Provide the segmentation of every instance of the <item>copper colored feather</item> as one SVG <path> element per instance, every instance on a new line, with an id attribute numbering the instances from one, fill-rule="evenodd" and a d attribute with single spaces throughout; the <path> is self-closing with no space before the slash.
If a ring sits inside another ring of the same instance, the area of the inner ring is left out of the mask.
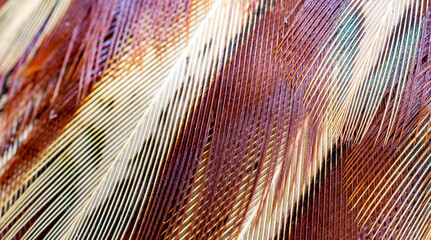
<path id="1" fill-rule="evenodd" d="M 311 239 L 427 239 L 431 237 L 431 47 L 431 6 L 429 0 L 181 0 L 0 0 L 0 169 L 0 239 Z"/>

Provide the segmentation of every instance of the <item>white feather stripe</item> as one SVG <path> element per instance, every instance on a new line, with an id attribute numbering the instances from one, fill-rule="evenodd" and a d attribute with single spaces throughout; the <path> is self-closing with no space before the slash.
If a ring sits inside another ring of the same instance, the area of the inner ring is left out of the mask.
<path id="1" fill-rule="evenodd" d="M 150 99 L 153 99 L 153 104 L 151 105 L 151 101 L 146 107 L 144 103 L 143 109 L 149 109 L 148 108 L 148 106 L 154 106 L 152 111 L 145 110 L 146 114 L 142 117 L 136 119 L 139 119 L 140 124 L 138 125 L 139 127 L 134 130 L 136 134 L 129 136 L 135 136 L 133 141 L 133 138 L 128 141 L 130 147 L 124 148 L 122 149 L 126 150 L 123 152 L 126 154 L 119 155 L 123 160 L 123 164 L 120 165 L 122 166 L 126 165 L 124 163 L 128 161 L 133 155 L 136 155 L 137 147 L 137 146 L 142 145 L 142 141 L 149 136 L 153 134 L 155 134 L 156 129 L 159 129 L 157 133 L 163 132 L 160 127 L 152 126 L 151 128 L 148 124 L 152 123 L 147 121 L 155 118 L 154 117 L 159 115 L 159 112 L 164 109 L 163 108 L 162 106 L 166 106 L 166 105 L 169 101 L 186 103 L 190 101 L 191 99 L 196 97 L 197 96 L 190 95 L 190 89 L 188 94 L 184 94 L 186 98 L 181 101 L 173 100 L 169 100 L 168 102 L 169 96 L 169 94 L 167 98 L 166 95 L 162 95 L 168 93 L 169 93 L 164 91 L 160 90 L 159 93 L 162 93 L 161 94 L 157 96 L 164 96 L 163 100 L 159 98 L 150 97 Z M 161 87 L 165 86 L 165 88 L 170 89 L 171 89 L 170 92 L 171 92 L 170 95 L 173 96 L 174 91 L 177 87 L 176 86 L 171 84 L 172 82 L 171 78 L 175 79 L 178 75 L 178 74 L 182 75 L 181 72 L 183 72 L 187 69 L 183 68 L 186 66 L 186 62 L 184 60 L 186 57 L 190 59 L 191 63 L 192 63 L 197 60 L 200 60 L 196 57 L 198 56 L 198 51 L 195 50 L 198 49 L 203 49 L 205 44 L 208 42 L 208 39 L 213 39 L 216 32 L 213 33 L 213 34 L 209 36 L 209 35 L 206 36 L 207 40 L 205 41 L 199 41 L 203 34 L 199 34 L 195 33 L 194 36 L 198 36 L 194 38 L 191 38 L 189 43 L 188 44 L 189 47 L 186 47 L 184 51 L 183 50 L 183 55 L 180 55 L 177 60 L 177 64 L 172 65 L 174 66 L 171 71 L 171 75 L 166 76 L 164 81 L 165 85 L 161 85 Z M 119 160 L 115 161 L 114 159 L 110 160 L 109 159 L 104 161 L 105 163 L 102 165 L 99 164 L 100 171 L 98 168 L 95 173 L 94 171 L 89 173 L 87 170 L 87 174 L 93 174 L 93 176 L 97 179 L 107 179 L 109 178 L 104 178 L 101 176 L 109 176 L 107 175 L 106 174 L 106 169 L 112 169 L 114 168 L 118 171 L 120 170 L 120 172 L 118 172 L 116 172 L 115 176 L 121 175 L 121 170 L 122 171 L 124 174 L 125 169 L 113 167 L 111 167 L 116 165 L 113 165 L 113 162 L 119 162 L 117 161 Z M 221 4 L 221 2 L 219 2 L 213 6 L 211 11 L 205 21 L 206 24 L 202 26 L 196 31 L 199 32 L 203 32 L 204 27 L 208 27 L 209 26 L 204 26 L 207 25 L 211 20 L 211 18 L 214 18 L 218 13 L 222 13 L 223 11 L 226 13 L 230 9 L 228 4 Z M 33 225 L 31 229 L 27 231 L 26 236 L 29 237 L 33 236 L 36 237 L 38 232 L 41 230 L 46 223 L 41 223 L 44 221 L 40 220 L 38 224 Z M 49 175 L 48 173 L 54 170 L 56 170 L 57 171 L 63 169 L 58 167 L 60 166 L 55 165 L 53 165 L 57 167 L 49 168 L 47 172 L 44 172 L 36 181 L 32 186 L 33 188 L 38 187 L 37 183 L 39 179 L 44 179 L 44 175 Z M 195 79 L 202 82 L 209 74 L 206 69 L 202 69 L 204 70 L 198 71 L 194 70 L 193 72 L 197 73 L 198 76 Z M 227 41 L 222 36 L 219 41 L 223 44 L 217 44 L 218 48 L 215 52 L 219 51 L 224 48 L 224 45 Z M 83 125 L 85 126 L 98 126 L 101 124 L 97 124 L 98 118 L 94 119 L 94 117 L 91 122 L 93 123 L 87 123 Z M 131 94 L 117 94 L 113 93 L 115 94 L 109 94 L 111 95 L 120 98 L 120 99 L 115 98 L 116 103 L 117 102 L 122 102 L 121 100 L 121 96 L 128 96 Z M 115 180 L 110 182 L 111 184 L 106 185 L 105 183 L 101 185 L 99 185 L 98 189 L 112 188 L 112 184 L 116 181 Z M 177 113 L 176 116 L 182 116 L 177 119 L 182 119 L 185 117 L 180 115 L 184 115 L 185 109 L 185 104 L 182 108 L 180 104 L 179 109 L 183 109 L 181 114 Z M 99 198 L 100 199 L 94 198 L 94 202 L 102 202 L 100 198 L 102 198 L 110 191 L 106 192 L 104 193 L 106 194 L 98 194 Z M 240 29 L 237 27 L 231 27 L 229 31 L 225 31 L 227 32 L 226 33 L 230 32 L 230 35 L 232 35 L 232 32 L 236 32 Z M 107 138 L 115 139 L 118 141 L 123 139 L 125 138 L 119 138 L 118 134 L 111 134 L 114 136 Z M 187 78 L 185 76 L 181 78 L 177 78 L 174 82 L 178 84 Z M 194 93 L 198 92 L 200 92 L 195 89 L 202 87 L 202 83 L 198 84 L 201 87 L 196 87 L 196 83 L 191 85 L 193 89 L 194 88 L 195 88 Z M 109 115 L 116 111 L 110 110 L 100 115 L 104 116 Z M 89 98 L 89 102 L 93 101 L 93 99 L 97 99 L 97 93 L 96 93 Z M 89 183 L 86 183 L 94 186 L 90 188 L 93 189 L 97 189 L 97 187 L 93 185 L 98 182 L 98 181 L 92 180 L 95 183 L 91 184 Z M 124 78 L 121 78 L 123 85 L 130 84 L 131 83 L 127 83 Z M 78 215 L 79 216 L 83 216 L 82 214 L 78 213 L 74 210 L 71 212 Z M 63 160 L 67 160 L 67 162 L 73 162 L 70 157 L 67 158 Z M 154 179 L 154 174 L 158 174 L 156 170 L 155 172 L 153 168 L 153 172 L 151 174 Z M 104 96 L 100 95 L 99 99 L 106 99 L 107 96 Z M 59 142 L 57 146 L 61 146 L 65 144 L 64 142 Z M 40 224 L 45 224 L 40 226 L 41 228 L 37 229 L 36 227 L 33 228 L 33 226 L 38 226 Z M 13 208 L 8 211 L 8 213 L 11 212 L 17 211 Z M 46 211 L 42 217 L 42 220 L 46 214 L 45 213 L 50 213 L 49 209 L 48 211 Z M 54 205 L 49 208 L 50 209 L 55 210 L 56 207 L 52 207 L 56 205 L 55 203 Z M 120 106 L 125 106 L 125 110 L 126 109 L 131 106 L 128 105 L 122 105 Z M 165 104 L 160 104 L 160 100 L 165 101 Z M 77 191 L 77 193 L 81 192 L 82 194 L 84 189 L 83 187 L 82 190 Z M 234 16 L 238 16 L 240 17 L 243 15 L 238 14 L 234 14 Z M 172 123 L 176 122 L 175 118 L 171 120 Z M 83 167 L 88 164 L 83 165 L 81 165 L 85 163 L 80 163 L 80 166 Z M 224 22 L 228 20 L 227 16 L 226 18 L 223 18 Z M 81 131 L 84 133 L 88 132 L 88 130 L 86 131 L 85 129 Z M 78 208 L 78 206 L 82 207 L 87 205 L 85 205 L 79 204 L 81 205 L 77 205 Z M 17 205 L 22 205 L 24 203 L 21 203 L 17 202 Z M 200 48 L 196 48 L 197 44 L 198 45 L 202 46 Z M 107 120 L 103 118 L 101 118 L 102 122 Z M 71 128 L 73 125 L 69 125 L 67 129 Z M 74 152 L 80 148 L 76 149 L 76 147 L 75 146 L 75 150 L 71 150 Z M 96 133 L 101 132 L 102 128 L 101 130 L 97 130 Z M 27 202 L 21 200 L 24 198 L 20 198 L 21 202 Z M 50 237 L 54 237 L 56 235 L 49 235 Z M 209 57 L 207 61 L 214 57 Z M 104 153 L 104 155 L 110 156 L 109 155 L 109 154 Z M 53 216 L 49 216 L 50 219 L 52 219 L 54 215 Z M 14 229 L 19 230 L 19 226 Z M 118 150 L 114 150 L 113 152 L 120 151 Z M 88 200 L 86 200 L 87 203 L 91 202 Z M 112 81 L 110 82 L 116 83 L 116 81 Z M 149 118 L 144 116 L 152 116 Z M 94 209 L 94 206 L 90 208 L 90 209 Z M 56 232 L 56 234 L 62 233 L 60 232 Z M 90 103 L 86 106 L 91 106 Z M 66 204 L 60 202 L 60 207 L 62 203 L 63 204 Z M 12 234 L 15 230 L 12 229 Z M 226 22 L 223 24 L 225 25 L 228 23 Z M 187 76 L 193 74 L 189 73 L 191 74 L 187 74 Z M 114 103 L 114 110 L 115 108 L 115 101 Z M 123 128 L 125 126 L 119 125 Z M 69 219 L 66 223 L 71 221 Z M 77 129 L 76 127 L 71 129 Z M 161 157 L 164 154 L 160 154 Z M 68 235 L 64 235 L 65 238 Z M 107 149 L 112 148 L 111 146 Z M 130 115 L 128 119 L 130 120 Z M 165 148 L 164 152 L 165 150 L 166 152 L 166 146 Z M 94 204 L 92 205 L 98 205 L 96 204 L 98 203 Z M 113 98 L 108 98 L 108 99 L 112 99 Z M 111 166 L 110 168 L 106 167 Z M 218 12 L 218 11 L 222 11 L 222 12 Z M 152 95 L 151 91 L 149 91 Z M 154 104 L 157 102 L 158 104 Z M 93 106 L 97 106 L 97 104 Z M 152 134 L 151 132 L 147 131 L 152 131 Z M 48 160 L 44 160 L 45 162 Z M 53 156 L 52 154 L 49 155 Z M 29 190 L 32 191 L 33 189 Z M 46 216 L 48 217 L 49 214 Z M 139 82 L 143 80 L 138 81 Z M 133 125 L 130 126 L 133 127 Z M 72 158 L 74 158 L 73 155 Z M 91 180 L 91 178 L 88 179 Z M 68 232 L 71 233 L 71 231 Z M 90 119 L 92 118 L 87 118 Z M 78 123 L 73 123 L 76 124 Z M 138 142 L 140 141 L 141 143 Z M 84 185 L 87 186 L 89 185 Z M 41 187 L 40 185 L 39 188 Z M 77 219 L 79 218 L 74 218 Z"/>

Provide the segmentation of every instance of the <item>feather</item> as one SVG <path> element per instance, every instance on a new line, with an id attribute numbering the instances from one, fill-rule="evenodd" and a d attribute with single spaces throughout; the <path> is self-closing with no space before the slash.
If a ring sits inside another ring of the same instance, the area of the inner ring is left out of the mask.
<path id="1" fill-rule="evenodd" d="M 377 1 L 355 0 L 107 0 L 16 1 L 0 1 L 0 132 L 0 239 L 425 239 L 431 237 L 430 184 L 431 95 L 430 86 L 430 4 L 428 0 L 387 0 Z"/>

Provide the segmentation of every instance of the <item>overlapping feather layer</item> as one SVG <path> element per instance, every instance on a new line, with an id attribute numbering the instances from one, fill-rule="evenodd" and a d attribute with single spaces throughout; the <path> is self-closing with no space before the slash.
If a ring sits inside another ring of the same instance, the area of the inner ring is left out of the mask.
<path id="1" fill-rule="evenodd" d="M 429 0 L 387 0 L 377 1 L 355 0 L 156 0 L 0 0 L 0 207 L 0 239 L 426 239 L 430 237 L 431 135 L 430 19 L 431 9 Z"/>

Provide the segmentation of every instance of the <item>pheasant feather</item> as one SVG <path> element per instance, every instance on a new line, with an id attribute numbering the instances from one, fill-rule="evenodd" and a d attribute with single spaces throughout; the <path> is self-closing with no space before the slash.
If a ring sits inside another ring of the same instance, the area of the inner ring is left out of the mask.
<path id="1" fill-rule="evenodd" d="M 431 237 L 431 161 L 431 131 L 430 2 L 426 0 L 243 0 L 239 1 L 225 0 L 0 0 L 0 174 L 0 239 L 427 239 Z"/>

